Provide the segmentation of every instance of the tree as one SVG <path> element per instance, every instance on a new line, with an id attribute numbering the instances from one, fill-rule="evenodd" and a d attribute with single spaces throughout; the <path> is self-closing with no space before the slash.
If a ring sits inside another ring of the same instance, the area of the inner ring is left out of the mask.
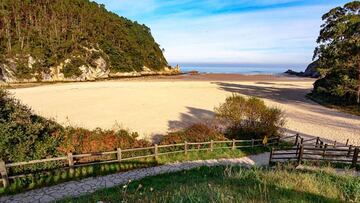
<path id="1" fill-rule="evenodd" d="M 360 104 L 360 12 L 360 1 L 354 1 L 344 5 L 343 7 L 337 7 L 324 14 L 322 18 L 325 23 L 321 26 L 321 30 L 317 42 L 320 45 L 315 49 L 314 58 L 318 58 L 319 62 L 319 70 L 323 78 L 315 82 L 314 87 L 314 93 L 320 95 L 324 95 L 330 98 L 336 98 L 337 100 Z"/>

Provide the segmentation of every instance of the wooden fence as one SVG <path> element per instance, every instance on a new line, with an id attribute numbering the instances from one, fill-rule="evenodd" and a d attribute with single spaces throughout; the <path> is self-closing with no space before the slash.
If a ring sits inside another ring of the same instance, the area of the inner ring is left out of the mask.
<path id="1" fill-rule="evenodd" d="M 267 144 L 264 145 L 262 139 L 243 140 L 215 141 L 205 142 L 198 142 L 194 143 L 186 142 L 178 144 L 162 145 L 155 145 L 151 147 L 128 149 L 121 149 L 119 148 L 113 151 L 82 154 L 78 154 L 68 153 L 67 156 L 37 160 L 13 163 L 6 163 L 0 160 L 0 168 L 1 178 L 3 187 L 9 187 L 9 180 L 29 176 L 34 174 L 9 175 L 10 168 L 17 167 L 27 166 L 31 165 L 44 163 L 59 162 L 65 163 L 65 167 L 59 169 L 70 168 L 70 173 L 74 171 L 74 168 L 78 167 L 109 163 L 120 163 L 124 161 L 137 160 L 152 157 L 156 159 L 160 156 L 165 155 L 181 153 L 187 154 L 188 152 L 195 151 L 203 151 L 201 150 L 213 151 L 217 149 L 231 149 L 233 150 L 241 148 L 246 148 L 263 147 L 267 145 L 274 145 L 279 144 L 280 140 L 294 139 L 297 136 L 288 136 L 290 137 L 278 138 L 273 138 L 269 139 Z M 88 162 L 78 162 L 77 160 L 85 158 L 95 158 L 97 161 L 92 160 Z M 104 156 L 111 157 L 115 157 L 115 158 L 104 160 Z"/>
<path id="2" fill-rule="evenodd" d="M 295 139 L 294 147 L 284 148 L 272 148 L 270 155 L 270 163 L 290 161 L 294 161 L 300 164 L 304 161 L 323 161 L 333 163 L 344 163 L 351 164 L 352 167 L 356 167 L 360 160 L 359 156 L 360 148 L 357 146 L 349 145 L 349 140 L 347 140 L 346 144 L 340 144 L 335 141 L 331 142 L 326 142 L 320 139 L 319 137 L 311 139 L 306 140 L 298 135 L 297 135 Z"/>

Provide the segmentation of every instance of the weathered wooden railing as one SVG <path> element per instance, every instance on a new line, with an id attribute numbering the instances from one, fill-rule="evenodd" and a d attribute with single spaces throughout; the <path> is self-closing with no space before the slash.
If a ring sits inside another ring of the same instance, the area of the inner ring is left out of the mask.
<path id="1" fill-rule="evenodd" d="M 294 161 L 300 164 L 304 161 L 322 161 L 334 163 L 346 163 L 351 164 L 352 167 L 356 167 L 360 160 L 359 156 L 360 148 L 357 146 L 349 145 L 349 140 L 346 141 L 346 144 L 340 144 L 335 141 L 331 141 L 326 143 L 321 139 L 319 137 L 310 139 L 305 139 L 298 135 L 297 135 L 295 139 L 294 147 L 284 148 L 272 148 L 270 155 L 270 164 L 275 162 L 279 162 Z"/>
<path id="2" fill-rule="evenodd" d="M 0 167 L 1 179 L 3 183 L 3 187 L 9 187 L 9 180 L 28 176 L 33 174 L 10 175 L 9 170 L 14 167 L 18 167 L 51 162 L 62 162 L 65 167 L 56 169 L 61 169 L 66 168 L 70 169 L 70 173 L 74 171 L 74 168 L 92 165 L 110 163 L 120 163 L 124 161 L 143 159 L 152 157 L 156 159 L 160 156 L 165 155 L 180 153 L 186 154 L 192 151 L 200 151 L 204 150 L 213 151 L 216 149 L 232 149 L 262 147 L 266 145 L 273 145 L 278 144 L 281 140 L 294 139 L 295 135 L 282 138 L 273 138 L 269 139 L 267 144 L 264 145 L 262 139 L 242 140 L 211 141 L 209 142 L 198 142 L 194 143 L 186 142 L 178 144 L 162 145 L 155 145 L 150 147 L 129 149 L 121 149 L 119 148 L 113 151 L 105 152 L 78 154 L 68 153 L 67 156 L 37 160 L 13 163 L 6 163 L 0 160 Z M 109 160 L 100 159 L 96 161 L 82 162 L 76 162 L 77 159 L 105 157 L 103 156 L 109 156 L 116 157 Z"/>

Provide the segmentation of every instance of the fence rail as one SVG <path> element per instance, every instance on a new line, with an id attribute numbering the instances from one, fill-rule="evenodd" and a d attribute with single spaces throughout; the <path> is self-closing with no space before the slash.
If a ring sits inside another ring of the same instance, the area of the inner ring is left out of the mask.
<path id="1" fill-rule="evenodd" d="M 166 145 L 155 145 L 150 147 L 127 149 L 116 148 L 116 151 L 101 152 L 78 154 L 68 153 L 67 156 L 37 160 L 33 160 L 24 162 L 10 163 L 6 163 L 0 159 L 0 173 L 3 187 L 9 187 L 9 180 L 21 177 L 25 177 L 34 174 L 19 174 L 10 176 L 9 171 L 11 168 L 16 167 L 27 166 L 42 163 L 46 163 L 59 161 L 66 162 L 65 166 L 57 169 L 70 169 L 70 172 L 73 172 L 74 168 L 107 163 L 119 163 L 126 161 L 148 158 L 152 157 L 156 159 L 160 156 L 179 153 L 187 154 L 188 152 L 195 151 L 201 151 L 205 150 L 212 151 L 218 149 L 231 149 L 233 150 L 243 148 L 251 148 L 278 144 L 282 140 L 288 140 L 296 137 L 295 135 L 282 138 L 273 138 L 269 139 L 267 144 L 263 145 L 263 140 L 259 139 L 245 140 L 214 141 L 206 142 L 200 142 L 190 143 L 186 142 L 182 143 Z M 116 159 L 91 161 L 83 163 L 77 161 L 77 159 L 94 157 L 96 158 L 110 155 L 116 156 Z M 125 154 L 132 152 L 146 152 L 133 156 L 124 156 Z M 216 145 L 223 144 L 220 146 Z"/>
<path id="2" fill-rule="evenodd" d="M 270 155 L 270 163 L 290 161 L 297 161 L 298 165 L 304 161 L 321 161 L 341 163 L 351 163 L 352 167 L 356 167 L 360 160 L 359 156 L 360 148 L 356 146 L 349 145 L 349 140 L 347 140 L 346 144 L 340 144 L 335 141 L 327 143 L 320 139 L 319 137 L 305 140 L 305 139 L 298 135 L 296 135 L 294 147 L 288 148 L 272 148 Z"/>

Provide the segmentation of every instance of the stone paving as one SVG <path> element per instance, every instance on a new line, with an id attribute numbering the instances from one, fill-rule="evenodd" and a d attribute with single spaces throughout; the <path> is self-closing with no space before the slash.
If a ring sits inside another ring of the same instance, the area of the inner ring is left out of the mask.
<path id="1" fill-rule="evenodd" d="M 128 183 L 129 180 L 138 180 L 148 176 L 153 176 L 168 173 L 191 169 L 203 166 L 237 165 L 249 167 L 254 166 L 264 166 L 269 164 L 269 152 L 256 155 L 251 155 L 251 156 L 233 159 L 206 160 L 196 161 L 191 161 L 169 164 L 155 167 L 132 170 L 127 172 L 104 176 L 88 178 L 78 181 L 72 181 L 45 188 L 37 189 L 19 194 L 10 196 L 0 197 L 0 202 L 3 203 L 21 202 L 22 203 L 51 202 L 69 197 L 76 197 L 92 193 L 98 190 Z"/>

